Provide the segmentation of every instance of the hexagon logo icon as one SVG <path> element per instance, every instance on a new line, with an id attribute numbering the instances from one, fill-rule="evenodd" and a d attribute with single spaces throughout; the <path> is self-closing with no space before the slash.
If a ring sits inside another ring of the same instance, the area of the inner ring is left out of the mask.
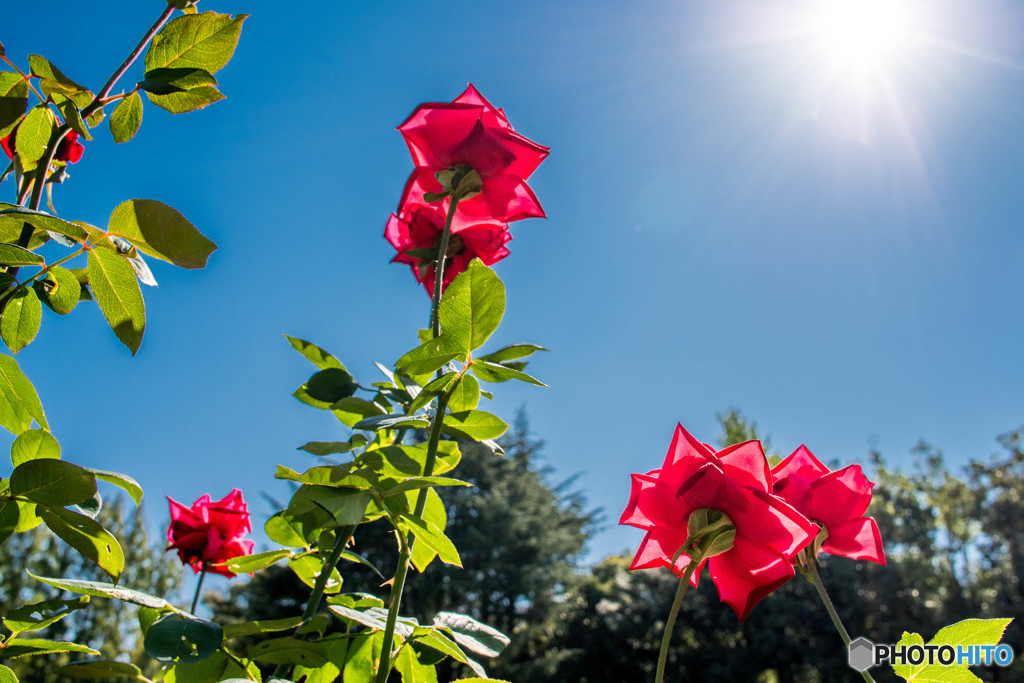
<path id="1" fill-rule="evenodd" d="M 850 643 L 849 650 L 848 661 L 851 668 L 861 672 L 865 671 L 875 664 L 874 657 L 874 644 L 870 641 L 863 637 L 858 637 Z"/>

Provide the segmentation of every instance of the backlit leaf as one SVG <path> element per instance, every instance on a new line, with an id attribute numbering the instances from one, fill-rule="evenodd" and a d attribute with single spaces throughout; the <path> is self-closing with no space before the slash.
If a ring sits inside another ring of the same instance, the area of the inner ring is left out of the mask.
<path id="1" fill-rule="evenodd" d="M 141 125 L 143 114 L 143 105 L 141 97 L 137 92 L 133 92 L 124 98 L 118 103 L 110 117 L 109 126 L 115 143 L 123 143 L 132 139 L 137 133 Z"/>
<path id="2" fill-rule="evenodd" d="M 131 351 L 133 355 L 138 351 L 145 331 L 145 307 L 140 288 L 133 269 L 124 257 L 114 252 L 101 249 L 91 249 L 88 256 L 88 271 L 90 285 L 96 300 L 105 317 L 117 336 Z"/>
<path id="3" fill-rule="evenodd" d="M 125 560 L 123 551 L 115 537 L 108 532 L 99 524 L 88 517 L 60 507 L 39 507 L 39 513 L 44 522 L 51 531 L 81 554 L 94 562 L 115 580 L 119 577 L 124 567 Z M 30 464 L 40 462 L 62 462 L 60 461 L 34 461 Z"/>
<path id="4" fill-rule="evenodd" d="M 5 302 L 0 318 L 0 336 L 11 351 L 16 354 L 33 340 L 38 332 L 41 323 L 42 307 L 35 289 L 23 287 L 16 290 Z"/>
<path id="5" fill-rule="evenodd" d="M 202 69 L 212 74 L 224 67 L 231 58 L 237 44 L 243 23 L 248 15 L 231 16 L 212 12 L 205 12 L 200 14 L 181 16 L 169 22 L 154 38 L 145 59 L 145 68 L 147 72 L 164 67 Z"/>
<path id="6" fill-rule="evenodd" d="M 177 210 L 156 200 L 135 199 L 124 202 L 114 209 L 108 224 L 108 233 L 127 239 L 142 253 L 188 269 L 202 268 L 206 266 L 209 255 L 218 247 L 203 235 Z"/>

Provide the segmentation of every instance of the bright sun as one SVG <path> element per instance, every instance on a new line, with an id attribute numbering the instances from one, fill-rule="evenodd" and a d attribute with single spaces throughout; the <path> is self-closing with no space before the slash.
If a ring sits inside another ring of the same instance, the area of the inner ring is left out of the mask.
<path id="1" fill-rule="evenodd" d="M 906 11 L 900 0 L 820 0 L 821 4 L 814 21 L 814 31 L 835 67 L 863 73 L 883 66 L 907 41 Z"/>

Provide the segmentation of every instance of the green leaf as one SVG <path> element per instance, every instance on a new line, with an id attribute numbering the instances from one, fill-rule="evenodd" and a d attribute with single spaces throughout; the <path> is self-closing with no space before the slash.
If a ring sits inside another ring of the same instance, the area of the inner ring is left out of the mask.
<path id="1" fill-rule="evenodd" d="M 321 348 L 307 341 L 286 335 L 285 335 L 292 347 L 313 363 L 317 367 L 321 369 L 335 368 L 348 372 L 343 364 L 335 357 Z"/>
<path id="2" fill-rule="evenodd" d="M 17 435 L 31 428 L 33 418 L 43 429 L 49 429 L 41 403 L 32 384 L 22 371 L 13 357 L 0 354 L 0 425 Z"/>
<path id="3" fill-rule="evenodd" d="M 27 107 L 29 90 L 27 81 L 18 74 L 11 72 L 0 72 L 0 137 L 6 137 L 24 113 Z"/>
<path id="4" fill-rule="evenodd" d="M 73 101 L 66 100 L 60 104 L 60 109 L 64 116 L 66 122 L 71 128 L 75 132 L 86 140 L 93 140 L 88 127 L 81 117 L 79 109 Z"/>
<path id="5" fill-rule="evenodd" d="M 235 681 L 239 683 L 259 680 L 259 671 L 256 665 L 250 662 L 247 667 L 248 672 L 234 659 L 221 650 L 202 660 L 190 663 L 179 663 L 169 668 L 163 680 L 167 683 L 210 683 L 214 681 Z"/>
<path id="6" fill-rule="evenodd" d="M 60 589 L 69 591 L 74 593 L 121 600 L 142 606 L 159 610 L 165 608 L 169 605 L 164 599 L 134 590 L 121 587 L 109 583 L 80 580 L 50 578 L 37 576 L 28 571 L 28 574 L 37 580 Z"/>
<path id="7" fill-rule="evenodd" d="M 10 659 L 26 656 L 66 652 L 78 652 L 99 656 L 99 652 L 86 646 L 73 643 L 40 639 L 26 639 L 14 638 L 6 643 L 0 654 L 3 658 Z"/>
<path id="8" fill-rule="evenodd" d="M 477 407 L 480 397 L 480 386 L 476 378 L 471 375 L 465 374 L 459 381 L 452 390 L 448 400 L 448 408 L 453 412 L 460 412 L 473 410 Z M 474 359 L 473 366 L 478 363 Z"/>
<path id="9" fill-rule="evenodd" d="M 84 502 L 93 496 L 97 490 L 95 476 L 85 468 L 58 459 L 32 459 L 16 466 L 10 476 L 10 486 L 12 494 L 27 498 L 33 502 L 45 505 L 61 507 Z"/>
<path id="10" fill-rule="evenodd" d="M 48 431 L 33 429 L 23 433 L 13 442 L 11 452 L 12 462 L 15 467 L 31 460 L 42 459 L 60 459 L 61 451 L 59 443 Z"/>
<path id="11" fill-rule="evenodd" d="M 123 551 L 115 537 L 108 532 L 99 524 L 88 517 L 60 507 L 41 507 L 39 512 L 44 522 L 56 535 L 81 554 L 94 562 L 105 572 L 116 580 L 123 570 L 125 561 Z M 44 461 L 31 461 L 27 464 L 51 462 L 55 463 L 60 461 Z"/>
<path id="12" fill-rule="evenodd" d="M 464 357 L 465 350 L 454 339 L 443 334 L 441 336 L 427 341 L 404 355 L 395 363 L 397 371 L 406 373 L 415 377 L 435 372 L 454 359 Z"/>
<path id="13" fill-rule="evenodd" d="M 365 437 L 361 442 L 354 438 L 350 441 L 344 442 L 327 442 L 315 441 L 309 442 L 300 447 L 300 449 L 317 456 L 322 456 L 345 453 L 365 445 Z"/>
<path id="14" fill-rule="evenodd" d="M 122 203 L 113 211 L 108 224 L 108 232 L 126 239 L 145 254 L 174 264 L 187 269 L 205 268 L 209 257 L 218 246 L 203 235 L 177 210 L 156 200 L 133 199 Z"/>
<path id="15" fill-rule="evenodd" d="M 143 114 L 143 105 L 141 97 L 137 92 L 133 92 L 124 98 L 118 103 L 110 117 L 109 125 L 114 141 L 119 144 L 131 140 L 137 133 L 141 125 Z"/>
<path id="16" fill-rule="evenodd" d="M 58 92 L 68 97 L 84 108 L 92 99 L 92 93 L 66 76 L 46 59 L 38 55 L 29 55 L 29 61 L 32 75 L 38 76 L 44 80 L 42 87 L 45 93 Z"/>
<path id="17" fill-rule="evenodd" d="M 436 671 L 433 665 L 424 664 L 420 662 L 416 652 L 410 645 L 402 648 L 395 659 L 394 667 L 400 674 L 402 678 L 402 683 L 437 683 L 438 679 Z"/>
<path id="18" fill-rule="evenodd" d="M 410 514 L 401 514 L 400 518 L 407 524 L 418 541 L 426 545 L 438 554 L 439 558 L 447 564 L 462 567 L 461 559 L 454 545 L 435 524 L 429 521 L 420 519 Z"/>
<path id="19" fill-rule="evenodd" d="M 1006 628 L 1013 619 L 968 619 L 941 629 L 928 644 L 937 646 L 946 645 L 956 648 L 960 646 L 993 646 L 999 643 Z M 948 665 L 922 663 L 917 665 L 903 664 L 894 664 L 893 668 L 896 674 L 905 679 L 914 683 L 973 683 L 981 680 L 971 672 L 966 664 Z M 899 645 L 923 645 L 923 639 L 919 634 L 904 632 Z"/>
<path id="20" fill-rule="evenodd" d="M 319 643 L 299 640 L 291 638 L 279 638 L 264 641 L 251 648 L 248 655 L 251 660 L 275 664 L 297 664 L 309 667 L 318 667 L 328 662 L 327 649 Z"/>
<path id="21" fill-rule="evenodd" d="M 443 334 L 449 336 L 465 351 L 471 351 L 481 347 L 499 325 L 505 309 L 505 287 L 498 277 L 478 259 L 473 259 L 466 270 L 455 278 L 445 291 L 439 306 L 439 317 Z"/>
<path id="22" fill-rule="evenodd" d="M 223 628 L 217 624 L 196 618 L 175 613 L 166 613 L 153 623 L 145 634 L 144 646 L 147 654 L 161 662 L 193 662 L 205 659 L 217 651 L 223 640 Z"/>
<path id="23" fill-rule="evenodd" d="M 313 509 L 319 509 L 327 513 L 337 525 L 344 526 L 360 523 L 363 519 L 370 498 L 369 494 L 362 491 L 304 484 L 294 494 L 288 508 L 287 512 L 295 516 L 300 515 Z"/>
<path id="24" fill-rule="evenodd" d="M 360 634 L 351 639 L 345 663 L 341 680 L 347 683 L 371 683 L 381 657 L 383 635 L 382 631 L 375 631 L 368 634 Z"/>
<path id="25" fill-rule="evenodd" d="M 331 409 L 332 405 L 341 400 L 352 396 L 358 388 L 351 375 L 345 370 L 337 368 L 327 368 L 312 375 L 309 380 L 293 393 L 295 397 L 311 406 L 322 409 Z"/>
<path id="26" fill-rule="evenodd" d="M 521 343 L 505 346 L 494 352 L 480 356 L 477 358 L 493 363 L 500 363 L 506 361 L 527 357 L 538 351 L 548 351 L 547 348 L 532 344 Z"/>
<path id="27" fill-rule="evenodd" d="M 42 307 L 39 299 L 34 289 L 22 287 L 16 290 L 7 300 L 0 315 L 0 336 L 11 351 L 16 354 L 33 340 L 38 332 L 41 323 Z"/>
<path id="28" fill-rule="evenodd" d="M 332 410 L 337 419 L 347 426 L 352 427 L 361 420 L 367 417 L 386 414 L 384 409 L 377 405 L 368 401 L 353 396 L 351 397 L 343 398 L 332 405 Z"/>
<path id="29" fill-rule="evenodd" d="M 269 518 L 264 527 L 269 539 L 284 546 L 295 548 L 303 547 L 308 544 L 303 527 L 295 519 L 285 516 L 283 512 L 279 512 Z"/>
<path id="30" fill-rule="evenodd" d="M 426 445 L 399 445 L 397 446 L 388 446 L 361 454 L 359 461 L 385 476 L 400 478 L 424 475 L 427 450 Z M 452 441 L 441 441 L 438 445 L 437 458 L 433 472 L 435 474 L 442 474 L 454 468 L 461 459 L 461 454 L 456 443 Z"/>
<path id="31" fill-rule="evenodd" d="M 120 677 L 141 678 L 141 670 L 133 664 L 114 660 L 87 660 L 72 663 L 55 669 L 53 673 L 69 678 L 88 679 L 94 680 Z"/>
<path id="32" fill-rule="evenodd" d="M 338 680 L 347 657 L 347 652 L 349 644 L 349 639 L 342 635 L 326 637 L 317 643 L 325 649 L 328 661 L 324 664 L 314 668 L 297 665 L 293 672 L 293 679 L 301 680 L 305 683 L 333 683 Z M 372 669 L 367 669 L 366 676 L 372 676 Z"/>
<path id="33" fill-rule="evenodd" d="M 91 249 L 88 255 L 88 267 L 89 281 L 96 300 L 105 317 L 117 336 L 129 349 L 134 355 L 140 347 L 145 328 L 145 307 L 140 288 L 133 269 L 127 260 L 117 253 L 101 249 Z"/>
<path id="34" fill-rule="evenodd" d="M 225 567 L 236 574 L 251 573 L 274 564 L 280 560 L 291 555 L 290 551 L 286 549 L 280 549 L 249 555 L 236 557 L 215 565 L 221 567 Z"/>
<path id="35" fill-rule="evenodd" d="M 7 498 L 0 498 L 0 543 L 2 543 L 17 530 L 21 517 L 21 507 L 17 501 Z"/>
<path id="36" fill-rule="evenodd" d="M 0 243 L 0 265 L 20 266 L 45 265 L 45 260 L 43 256 L 13 244 Z"/>
<path id="37" fill-rule="evenodd" d="M 303 583 L 311 588 L 315 585 L 317 578 L 324 568 L 324 561 L 314 554 L 308 554 L 291 558 L 288 563 L 289 567 Z M 324 593 L 329 595 L 340 592 L 343 581 L 338 570 L 333 567 L 324 589 Z"/>
<path id="38" fill-rule="evenodd" d="M 1006 628 L 1012 620 L 1010 617 L 1001 619 L 967 619 L 942 628 L 930 642 L 930 644 L 940 645 L 947 644 L 955 647 L 961 645 L 997 645 L 1001 640 Z"/>
<path id="39" fill-rule="evenodd" d="M 172 93 L 165 95 L 158 95 L 147 93 L 149 100 L 154 104 L 173 114 L 185 113 L 204 108 L 226 98 L 215 86 L 201 86 L 185 91 Z"/>
<path id="40" fill-rule="evenodd" d="M 471 371 L 484 381 L 495 383 L 507 381 L 511 379 L 515 379 L 543 387 L 547 387 L 547 385 L 533 377 L 519 370 L 511 368 L 502 364 L 485 361 L 478 359 L 474 359 L 471 366 Z"/>
<path id="41" fill-rule="evenodd" d="M 436 628 L 437 627 L 421 627 L 416 630 L 413 635 L 414 642 L 420 643 L 464 663 L 466 662 L 467 657 L 460 647 L 444 633 Z"/>
<path id="42" fill-rule="evenodd" d="M 445 416 L 442 431 L 458 438 L 473 440 L 493 439 L 499 437 L 507 430 L 508 426 L 500 417 L 484 411 L 472 410 L 449 414 Z"/>
<path id="43" fill-rule="evenodd" d="M 45 279 L 34 281 L 33 286 L 39 299 L 58 315 L 65 315 L 73 311 L 81 297 L 82 289 L 75 275 L 68 270 L 56 265 L 50 269 Z"/>
<path id="44" fill-rule="evenodd" d="M 140 506 L 143 495 L 143 490 L 136 480 L 129 476 L 121 473 L 88 468 L 98 479 L 114 485 L 126 491 L 136 504 Z"/>
<path id="45" fill-rule="evenodd" d="M 11 669 L 1 664 L 0 665 L 0 683 L 19 683 L 17 677 Z"/>
<path id="46" fill-rule="evenodd" d="M 413 477 L 402 481 L 390 488 L 382 492 L 382 497 L 387 497 L 408 491 L 416 490 L 438 486 L 471 486 L 471 483 L 460 480 L 436 476 L 427 476 L 423 477 Z"/>
<path id="47" fill-rule="evenodd" d="M 20 222 L 28 222 L 37 229 L 58 233 L 80 243 L 84 243 L 88 238 L 88 234 L 83 225 L 72 223 L 43 212 L 21 207 L 8 207 L 0 211 L 0 224 L 5 224 L 12 221 L 19 221 L 18 231 L 20 234 Z"/>
<path id="48" fill-rule="evenodd" d="M 340 465 L 332 466 L 315 466 L 300 474 L 282 465 L 278 465 L 274 478 L 296 481 L 301 483 L 332 487 L 345 487 L 363 490 L 369 489 L 377 484 L 378 479 L 375 473 L 369 468 L 365 468 L 353 470 L 348 467 Z"/>
<path id="49" fill-rule="evenodd" d="M 40 104 L 32 108 L 27 114 L 18 128 L 15 143 L 21 165 L 24 170 L 30 170 L 44 154 L 52 133 L 55 123 L 52 113 L 45 105 Z"/>
<path id="50" fill-rule="evenodd" d="M 465 649 L 486 657 L 497 657 L 510 642 L 509 638 L 497 630 L 466 615 L 449 612 L 440 612 L 433 618 L 433 623 L 439 627 L 450 629 L 456 642 Z"/>
<path id="51" fill-rule="evenodd" d="M 224 640 L 234 638 L 266 633 L 277 632 L 294 629 L 302 623 L 302 616 L 294 616 L 285 618 L 273 620 L 264 620 L 224 625 Z"/>
<path id="52" fill-rule="evenodd" d="M 184 67 L 186 68 L 158 68 L 146 72 L 143 80 L 138 83 L 139 88 L 151 94 L 162 95 L 187 91 L 201 86 L 218 85 L 217 80 L 212 74 L 203 69 Z"/>
<path id="53" fill-rule="evenodd" d="M 16 609 L 3 618 L 4 626 L 14 634 L 22 632 L 41 630 L 59 621 L 73 612 L 87 606 L 90 600 L 88 595 L 70 600 L 48 600 L 23 606 Z"/>
<path id="54" fill-rule="evenodd" d="M 231 58 L 238 41 L 243 22 L 249 16 L 244 14 L 233 17 L 213 12 L 205 12 L 200 14 L 181 16 L 168 23 L 154 38 L 145 59 L 146 72 L 163 67 L 203 69 L 212 74 L 224 67 Z"/>
<path id="55" fill-rule="evenodd" d="M 361 430 L 374 431 L 388 429 L 417 429 L 429 427 L 429 421 L 425 419 L 408 417 L 403 415 L 379 415 L 365 418 L 356 423 L 352 428 Z"/>

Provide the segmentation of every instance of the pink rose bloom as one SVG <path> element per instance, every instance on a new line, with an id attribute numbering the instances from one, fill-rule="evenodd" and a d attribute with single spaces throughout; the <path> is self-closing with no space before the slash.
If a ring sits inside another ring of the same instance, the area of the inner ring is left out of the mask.
<path id="1" fill-rule="evenodd" d="M 171 521 L 167 536 L 169 543 L 168 550 L 176 549 L 182 562 L 192 567 L 195 573 L 205 571 L 231 577 L 236 575 L 228 569 L 214 565 L 236 557 L 252 554 L 254 544 L 252 540 L 243 540 L 242 536 L 251 530 L 248 508 L 239 489 L 233 489 L 227 496 L 213 503 L 208 494 L 202 496 L 189 508 L 169 498 Z"/>
<path id="2" fill-rule="evenodd" d="M 866 479 L 859 465 L 851 465 L 833 472 L 820 462 L 805 446 L 801 446 L 773 469 L 774 484 L 773 492 L 827 531 L 827 537 L 820 548 L 826 552 L 856 560 L 868 560 L 884 565 L 885 559 L 879 531 L 875 520 L 863 516 L 869 505 L 874 484 Z"/>
<path id="3" fill-rule="evenodd" d="M 530 217 L 544 217 L 544 211 L 525 181 L 548 154 L 548 148 L 534 142 L 515 132 L 501 109 L 496 109 L 470 84 L 465 92 L 450 103 L 423 103 L 397 128 L 404 136 L 416 167 L 409 182 L 402 206 L 411 198 L 415 200 L 426 192 L 440 193 L 443 189 L 433 174 L 462 164 L 473 168 L 483 180 L 479 194 L 459 202 L 458 211 L 467 217 L 504 222 Z"/>
<path id="4" fill-rule="evenodd" d="M 662 467 L 646 474 L 634 474 L 630 500 L 619 522 L 647 530 L 630 569 L 668 567 L 681 576 L 691 559 L 686 553 L 677 554 L 689 539 L 688 522 L 692 512 L 702 509 L 716 510 L 729 517 L 735 527 L 735 539 L 731 549 L 704 560 L 691 576 L 690 583 L 695 586 L 706 563 L 721 599 L 731 605 L 741 622 L 759 601 L 794 576 L 792 557 L 813 541 L 818 531 L 817 527 L 789 505 L 771 494 L 771 474 L 761 443 L 753 441 L 735 445 L 718 452 L 699 442 L 679 424 Z"/>
<path id="5" fill-rule="evenodd" d="M 398 252 L 391 262 L 409 264 L 415 277 L 424 287 L 429 295 L 433 295 L 436 260 L 445 221 L 445 211 L 438 205 L 408 206 L 401 217 L 392 214 L 386 226 L 385 237 Z M 473 258 L 480 258 L 485 265 L 492 265 L 509 254 L 505 244 L 512 239 L 505 224 L 485 221 L 465 222 L 455 218 L 448 244 L 448 259 L 445 265 L 442 292 L 458 274 L 464 272 Z"/>

